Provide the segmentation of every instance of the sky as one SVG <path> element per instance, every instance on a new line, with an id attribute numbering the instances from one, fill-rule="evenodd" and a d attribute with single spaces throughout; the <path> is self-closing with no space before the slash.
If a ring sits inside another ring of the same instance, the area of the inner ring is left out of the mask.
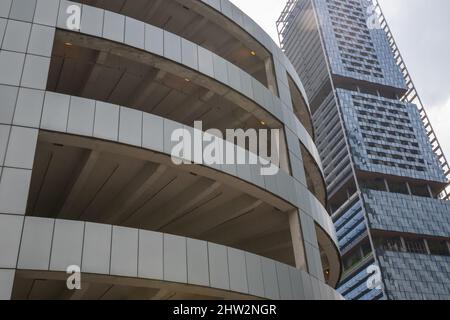
<path id="1" fill-rule="evenodd" d="M 450 34 L 450 0 L 379 0 L 381 6 L 408 68 L 443 149 L 450 162 Z M 283 0 L 230 0 L 251 17 L 271 35 L 278 44 L 278 38 L 275 23 L 287 1 Z"/>

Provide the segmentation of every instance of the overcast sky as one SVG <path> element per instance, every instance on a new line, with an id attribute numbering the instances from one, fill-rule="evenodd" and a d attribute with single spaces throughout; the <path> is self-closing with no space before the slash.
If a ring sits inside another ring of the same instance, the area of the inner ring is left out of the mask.
<path id="1" fill-rule="evenodd" d="M 406 63 L 432 122 L 434 128 L 450 162 L 450 38 L 450 0 L 379 0 Z M 265 29 L 278 43 L 275 22 L 285 5 L 286 0 L 231 0 Z"/>

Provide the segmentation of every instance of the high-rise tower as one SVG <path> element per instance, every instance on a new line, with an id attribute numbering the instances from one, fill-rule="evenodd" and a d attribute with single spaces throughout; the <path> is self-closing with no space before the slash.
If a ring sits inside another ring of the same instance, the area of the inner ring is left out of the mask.
<path id="1" fill-rule="evenodd" d="M 345 270 L 338 289 L 347 299 L 450 299 L 450 204 L 445 190 L 450 170 L 390 31 L 377 2 L 362 0 L 290 0 L 277 23 L 282 47 L 298 71 L 310 102 L 317 143 L 324 167 L 329 201 L 329 209 L 333 216 Z M 377 278 L 381 274 L 382 285 L 371 285 Z"/>

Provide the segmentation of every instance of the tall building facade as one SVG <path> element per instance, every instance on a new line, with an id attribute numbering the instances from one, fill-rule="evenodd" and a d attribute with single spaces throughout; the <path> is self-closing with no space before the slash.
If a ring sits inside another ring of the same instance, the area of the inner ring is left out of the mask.
<path id="1" fill-rule="evenodd" d="M 343 299 L 335 289 L 341 275 L 341 263 L 336 234 L 331 217 L 327 211 L 326 189 L 319 154 L 315 145 L 311 116 L 303 85 L 290 62 L 272 39 L 252 20 L 228 0 L 120 0 L 116 1 L 0 0 L 0 299 Z M 260 135 L 260 146 L 278 146 L 278 160 L 272 174 L 262 175 L 262 169 L 276 164 L 265 161 L 236 163 L 235 155 L 268 160 L 266 154 L 255 155 L 246 140 L 220 138 L 227 129 L 278 130 L 279 135 Z M 188 154 L 199 149 L 214 149 L 218 161 L 208 162 L 196 153 L 193 158 Z M 185 150 L 174 159 L 173 152 L 181 137 L 172 138 L 181 131 Z M 79 291 L 67 286 L 68 277 L 76 285 L 78 270 L 81 281 Z M 227 160 L 231 148 L 234 162 Z M 202 121 L 202 129 L 193 124 Z"/>
<path id="2" fill-rule="evenodd" d="M 377 2 L 362 0 L 291 0 L 277 22 L 282 47 L 298 72 L 310 102 L 317 144 L 323 164 L 329 201 L 329 210 L 332 214 L 343 259 L 344 272 L 338 290 L 346 299 L 450 299 L 450 203 L 445 191 L 448 181 L 449 168 L 397 47 Z"/>

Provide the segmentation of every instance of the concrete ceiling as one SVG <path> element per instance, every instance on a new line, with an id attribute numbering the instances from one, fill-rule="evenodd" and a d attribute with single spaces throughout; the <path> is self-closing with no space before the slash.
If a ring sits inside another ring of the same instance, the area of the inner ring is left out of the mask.
<path id="1" fill-rule="evenodd" d="M 52 55 L 48 81 L 46 90 L 108 102 L 133 108 L 164 117 L 193 127 L 193 121 L 202 120 L 205 129 L 214 128 L 222 130 L 229 128 L 265 128 L 265 125 L 277 128 L 282 126 L 274 119 L 258 118 L 251 113 L 227 99 L 191 81 L 147 64 L 105 51 L 96 50 L 87 46 L 82 46 L 72 42 L 68 45 L 64 32 L 58 32 Z"/>
<path id="2" fill-rule="evenodd" d="M 128 147 L 116 145 L 119 152 L 110 150 L 108 143 L 100 141 L 93 143 L 84 138 L 41 132 L 38 143 L 27 209 L 27 214 L 34 216 L 87 221 L 165 232 L 213 242 L 248 251 L 292 265 L 295 264 L 287 214 L 269 204 L 240 190 L 188 171 L 190 166 L 176 167 L 135 157 Z M 78 140 L 76 145 L 72 144 L 72 139 Z"/>
<path id="3" fill-rule="evenodd" d="M 223 15 L 214 15 L 214 10 L 210 9 L 199 1 L 195 0 L 135 0 L 131 1 L 125 0 L 80 0 L 79 2 L 128 16 L 161 28 L 176 34 L 214 52 L 220 56 L 240 67 L 252 75 L 262 83 L 267 85 L 267 81 L 264 60 L 271 55 L 257 41 L 246 35 L 244 31 L 237 29 L 231 21 L 227 21 Z M 258 53 L 252 56 L 252 51 Z"/>
<path id="4" fill-rule="evenodd" d="M 89 274 L 83 274 L 82 287 L 80 290 L 68 290 L 66 283 L 67 274 L 53 272 L 17 271 L 16 274 L 12 296 L 12 300 L 211 300 L 234 299 L 244 299 L 249 297 L 239 294 L 226 291 L 198 287 L 180 284 L 158 281 L 144 280 L 140 280 L 139 283 L 131 279 L 108 276 L 104 276 Z"/>

